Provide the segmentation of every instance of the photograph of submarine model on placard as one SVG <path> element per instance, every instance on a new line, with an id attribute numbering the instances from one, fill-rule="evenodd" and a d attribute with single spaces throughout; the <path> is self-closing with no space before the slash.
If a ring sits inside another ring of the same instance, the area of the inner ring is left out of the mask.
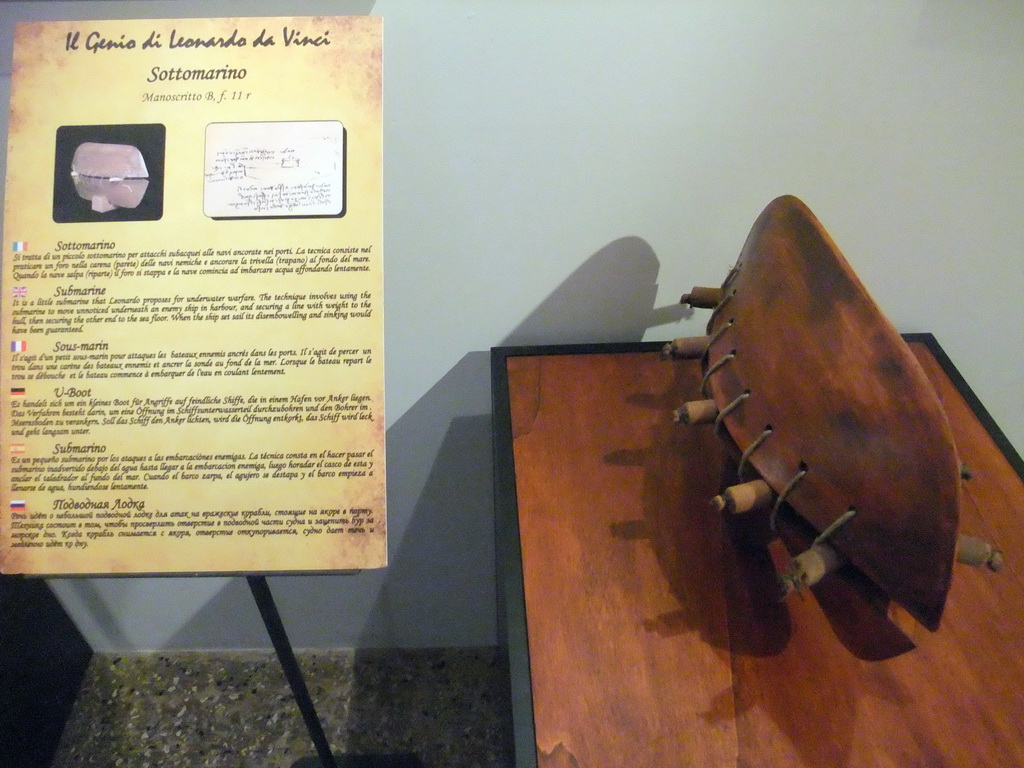
<path id="1" fill-rule="evenodd" d="M 712 508 L 725 515 L 738 558 L 760 552 L 778 538 L 793 558 L 785 572 L 764 574 L 779 581 L 781 597 L 809 590 L 818 600 L 839 640 L 859 659 L 884 660 L 914 649 L 905 615 L 933 632 L 938 629 L 957 561 L 999 571 L 1003 554 L 988 543 L 959 531 L 961 484 L 966 478 L 943 407 L 916 357 L 870 296 L 819 221 L 799 199 L 787 195 L 771 202 L 754 223 L 738 259 L 720 288 L 694 288 L 681 303 L 712 310 L 705 336 L 676 339 L 664 347 L 668 359 L 701 359 L 703 399 L 682 404 L 673 416 L 683 425 L 708 425 L 723 442 L 731 459 L 721 493 L 710 501 Z"/>

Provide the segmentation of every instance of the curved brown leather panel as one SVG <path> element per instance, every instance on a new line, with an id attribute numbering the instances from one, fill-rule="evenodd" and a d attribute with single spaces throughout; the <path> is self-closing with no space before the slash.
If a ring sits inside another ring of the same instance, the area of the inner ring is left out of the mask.
<path id="1" fill-rule="evenodd" d="M 757 220 L 725 285 L 725 299 L 708 324 L 708 334 L 733 321 L 708 350 L 705 367 L 712 367 L 726 355 L 735 354 L 708 376 L 708 392 L 721 410 L 747 390 L 750 394 L 723 419 L 724 426 L 741 451 L 770 425 L 773 433 L 751 455 L 748 462 L 778 494 L 804 465 L 808 471 L 785 500 L 820 532 L 853 507 L 858 513 L 831 537 L 829 542 L 928 629 L 937 629 L 950 583 L 958 523 L 960 492 L 959 462 L 946 415 L 920 364 L 866 291 L 834 243 L 808 208 L 795 197 L 781 197 L 770 203 Z"/>

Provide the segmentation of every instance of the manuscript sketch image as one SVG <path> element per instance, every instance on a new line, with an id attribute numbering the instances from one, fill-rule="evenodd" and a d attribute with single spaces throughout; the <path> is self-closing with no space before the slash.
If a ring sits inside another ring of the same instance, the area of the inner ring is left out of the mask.
<path id="1" fill-rule="evenodd" d="M 204 183 L 204 213 L 211 218 L 342 217 L 345 211 L 345 127 L 338 121 L 287 121 L 283 122 L 211 123 L 206 132 Z"/>
<path id="2" fill-rule="evenodd" d="M 52 222 L 64 224 L 103 223 L 159 220 L 163 217 L 166 143 L 166 125 L 156 123 L 60 125 L 56 128 L 53 159 Z"/>

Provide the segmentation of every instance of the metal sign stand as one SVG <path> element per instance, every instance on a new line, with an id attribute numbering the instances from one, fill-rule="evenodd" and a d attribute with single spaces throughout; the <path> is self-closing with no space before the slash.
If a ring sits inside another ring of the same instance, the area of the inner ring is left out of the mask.
<path id="1" fill-rule="evenodd" d="M 320 763 L 316 764 L 305 758 L 294 764 L 293 768 L 325 768 L 339 768 L 326 737 L 284 627 L 265 576 L 249 574 L 246 578 L 269 635 L 299 708 L 316 751 Z"/>

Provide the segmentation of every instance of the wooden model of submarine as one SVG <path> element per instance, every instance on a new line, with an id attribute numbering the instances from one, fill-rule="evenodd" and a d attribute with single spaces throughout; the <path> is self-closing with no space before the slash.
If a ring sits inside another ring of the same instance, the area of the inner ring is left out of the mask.
<path id="1" fill-rule="evenodd" d="M 780 576 L 784 592 L 811 590 L 839 638 L 858 658 L 882 661 L 915 648 L 913 641 L 891 619 L 891 601 L 903 607 L 917 622 L 933 632 L 939 627 L 956 560 L 999 570 L 1002 554 L 983 541 L 958 534 L 962 471 L 947 416 L 920 363 L 871 298 L 818 220 L 800 200 L 787 196 L 772 201 L 755 221 L 737 261 L 720 288 L 695 288 L 680 301 L 712 310 L 706 336 L 678 339 L 666 345 L 666 356 L 701 359 L 703 400 L 686 403 L 675 412 L 680 423 L 711 425 L 733 459 L 731 483 L 711 503 L 729 517 L 735 539 L 761 546 L 778 536 L 793 557 L 788 571 Z"/>

